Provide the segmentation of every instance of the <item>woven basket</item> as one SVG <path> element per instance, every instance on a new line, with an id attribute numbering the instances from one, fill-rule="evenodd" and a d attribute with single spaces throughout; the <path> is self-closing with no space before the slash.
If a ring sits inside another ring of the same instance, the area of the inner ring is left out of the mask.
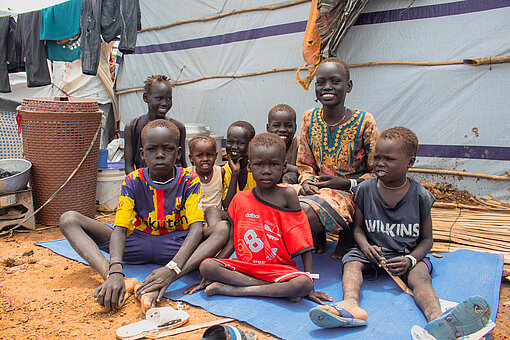
<path id="1" fill-rule="evenodd" d="M 17 109 L 21 119 L 21 125 L 24 156 L 33 164 L 31 176 L 35 209 L 39 208 L 66 180 L 78 165 L 86 153 L 100 124 L 101 118 L 101 112 L 96 101 L 78 98 L 64 98 L 26 98 Z M 95 200 L 97 181 L 97 170 L 100 138 L 98 137 L 85 161 L 72 179 L 36 216 L 37 223 L 53 225 L 58 224 L 60 216 L 68 210 L 75 210 L 89 217 L 95 217 Z"/>

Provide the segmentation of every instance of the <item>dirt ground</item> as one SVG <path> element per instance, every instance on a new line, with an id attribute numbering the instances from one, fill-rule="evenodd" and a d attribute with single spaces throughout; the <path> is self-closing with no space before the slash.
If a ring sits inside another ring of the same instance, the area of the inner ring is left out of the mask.
<path id="1" fill-rule="evenodd" d="M 63 237 L 57 227 L 41 231 L 32 231 L 24 233 L 16 233 L 10 238 L 0 239 L 0 339 L 40 339 L 99 338 L 114 339 L 116 328 L 143 319 L 137 302 L 132 296 L 118 312 L 106 312 L 93 298 L 93 291 L 101 282 L 101 278 L 90 267 L 55 254 L 44 248 L 35 246 L 34 242 L 57 239 Z M 510 339 L 510 282 L 504 282 L 501 288 L 499 310 L 496 320 L 497 326 L 493 334 L 493 339 Z M 187 326 L 220 319 L 202 309 L 186 305 L 185 309 L 191 314 Z M 259 339 L 275 339 L 275 338 L 244 323 L 230 322 L 245 331 L 254 331 Z M 174 336 L 167 339 L 200 339 L 205 329 L 195 331 Z M 165 299 L 162 305 L 176 307 L 176 303 Z"/>

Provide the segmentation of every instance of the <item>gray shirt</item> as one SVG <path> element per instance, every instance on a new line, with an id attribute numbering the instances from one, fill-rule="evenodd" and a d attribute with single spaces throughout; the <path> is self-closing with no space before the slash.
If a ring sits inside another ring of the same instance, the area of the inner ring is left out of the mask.
<path id="1" fill-rule="evenodd" d="M 415 248 L 419 240 L 421 227 L 430 213 L 432 205 L 435 201 L 435 197 L 420 184 L 414 180 L 409 178 L 410 184 L 409 190 L 401 200 L 392 208 L 388 206 L 378 191 L 377 186 L 377 178 L 372 178 L 362 182 L 357 188 L 355 199 L 356 204 L 363 214 L 364 218 L 363 230 L 366 234 L 368 242 L 372 245 L 377 245 L 386 251 L 390 251 L 408 254 Z"/>

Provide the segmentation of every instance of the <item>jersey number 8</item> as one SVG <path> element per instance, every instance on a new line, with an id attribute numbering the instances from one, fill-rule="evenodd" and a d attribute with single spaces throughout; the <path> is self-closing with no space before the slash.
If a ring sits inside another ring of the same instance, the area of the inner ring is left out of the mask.
<path id="1" fill-rule="evenodd" d="M 258 252 L 264 248 L 263 241 L 259 238 L 258 238 L 256 232 L 255 234 L 254 230 L 250 229 L 245 233 L 244 238 L 245 241 L 248 246 L 253 253 L 257 253 Z"/>

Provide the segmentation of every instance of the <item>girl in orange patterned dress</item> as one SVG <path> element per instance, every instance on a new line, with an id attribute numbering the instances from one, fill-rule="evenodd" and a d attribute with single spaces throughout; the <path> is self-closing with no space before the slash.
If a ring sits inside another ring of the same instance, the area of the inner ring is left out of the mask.
<path id="1" fill-rule="evenodd" d="M 356 109 L 349 109 L 344 106 L 345 96 L 352 88 L 348 66 L 344 61 L 336 58 L 328 58 L 319 65 L 315 86 L 316 96 L 323 106 L 304 112 L 296 165 L 300 175 L 300 197 L 301 205 L 308 217 L 312 231 L 315 250 L 320 253 L 324 252 L 326 243 L 325 232 L 340 233 L 340 240 L 335 253 L 335 257 L 341 257 L 343 242 L 346 233 L 350 228 L 355 209 L 352 190 L 357 184 L 371 175 L 375 143 L 379 135 L 375 119 L 370 113 Z"/>

